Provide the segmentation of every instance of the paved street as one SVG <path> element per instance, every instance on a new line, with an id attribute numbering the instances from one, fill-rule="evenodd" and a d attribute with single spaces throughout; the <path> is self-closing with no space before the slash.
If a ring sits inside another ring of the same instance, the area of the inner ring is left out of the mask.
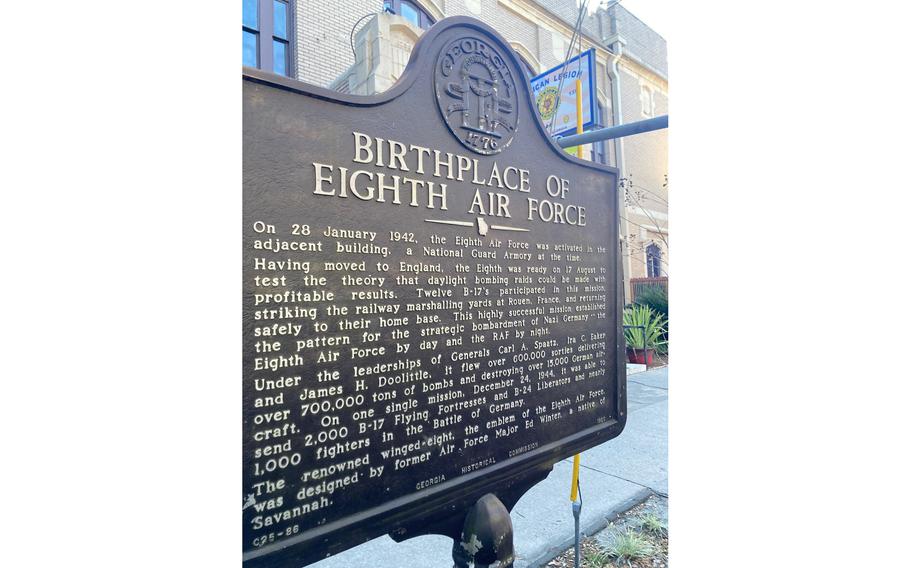
<path id="1" fill-rule="evenodd" d="M 591 534 L 606 526 L 611 517 L 639 503 L 652 493 L 667 495 L 668 367 L 628 376 L 629 419 L 624 431 L 618 438 L 582 453 L 580 483 L 584 502 L 581 519 L 583 533 Z M 571 479 L 571 458 L 556 464 L 552 473 L 523 497 L 512 511 L 517 558 L 514 568 L 538 568 L 574 543 L 574 521 L 568 496 Z M 386 535 L 310 566 L 318 568 L 451 568 L 452 540 L 439 536 L 422 536 L 398 544 Z"/>

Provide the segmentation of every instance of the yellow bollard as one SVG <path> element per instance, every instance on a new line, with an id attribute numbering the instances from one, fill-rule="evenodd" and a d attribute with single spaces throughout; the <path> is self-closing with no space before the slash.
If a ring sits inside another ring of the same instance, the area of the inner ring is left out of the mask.
<path id="1" fill-rule="evenodd" d="M 573 469 L 572 482 L 570 496 L 570 501 L 575 502 L 577 498 L 580 461 L 580 454 L 575 454 L 573 458 Z"/>
<path id="2" fill-rule="evenodd" d="M 583 125 L 584 121 L 583 116 L 582 91 L 582 81 L 577 78 L 575 82 L 576 88 L 576 133 L 579 134 L 583 133 Z M 579 145 L 576 147 L 577 151 L 577 157 L 583 158 L 583 145 Z"/>
<path id="3" fill-rule="evenodd" d="M 583 124 L 582 81 L 577 78 L 575 83 L 576 89 L 576 133 L 579 134 L 583 133 Z M 575 454 L 573 458 L 573 467 L 572 482 L 570 496 L 570 501 L 574 503 L 577 499 L 580 462 L 580 454 Z M 583 145 L 576 146 L 576 156 L 583 159 Z"/>

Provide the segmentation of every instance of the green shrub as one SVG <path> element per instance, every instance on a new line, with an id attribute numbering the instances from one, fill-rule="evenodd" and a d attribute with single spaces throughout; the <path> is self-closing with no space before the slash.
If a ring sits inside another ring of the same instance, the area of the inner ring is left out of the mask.
<path id="1" fill-rule="evenodd" d="M 644 326 L 644 331 L 639 327 L 624 328 L 624 331 L 627 347 L 637 349 L 645 349 L 645 337 L 649 348 L 654 348 L 664 344 L 663 335 L 665 331 L 665 321 L 662 315 L 654 312 L 649 306 L 634 304 L 623 311 L 623 326 Z"/>
<path id="2" fill-rule="evenodd" d="M 649 307 L 657 313 L 663 315 L 664 319 L 668 319 L 668 298 L 666 292 L 662 287 L 656 286 L 647 286 L 637 296 L 635 300 L 636 304 L 644 305 Z"/>
<path id="3" fill-rule="evenodd" d="M 611 568 L 612 563 L 610 555 L 605 551 L 599 548 L 593 551 L 586 551 L 583 556 L 584 563 L 583 566 L 593 568 Z"/>

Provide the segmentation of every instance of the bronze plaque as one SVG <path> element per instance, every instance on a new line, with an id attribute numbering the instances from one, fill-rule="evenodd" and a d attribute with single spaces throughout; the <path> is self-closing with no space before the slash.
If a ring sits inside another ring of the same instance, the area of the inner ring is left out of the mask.
<path id="1" fill-rule="evenodd" d="M 546 135 L 516 55 L 495 31 L 474 19 L 452 18 L 437 22 L 420 40 L 401 79 L 390 91 L 371 97 L 348 96 L 250 69 L 243 76 L 243 551 L 245 566 L 301 566 L 388 532 L 400 539 L 435 530 L 486 492 L 496 493 L 510 508 L 520 495 L 521 480 L 540 480 L 558 460 L 617 436 L 625 424 L 625 369 L 622 349 L 616 170 L 568 156 Z"/>

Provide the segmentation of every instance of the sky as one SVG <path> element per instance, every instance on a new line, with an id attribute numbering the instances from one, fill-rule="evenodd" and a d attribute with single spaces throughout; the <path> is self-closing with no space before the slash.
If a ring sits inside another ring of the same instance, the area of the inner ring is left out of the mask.
<path id="1" fill-rule="evenodd" d="M 669 32 L 668 27 L 669 15 L 666 9 L 671 0 L 621 0 L 621 5 L 666 39 Z M 590 6 L 595 7 L 601 3 L 605 8 L 609 0 L 589 0 Z"/>

